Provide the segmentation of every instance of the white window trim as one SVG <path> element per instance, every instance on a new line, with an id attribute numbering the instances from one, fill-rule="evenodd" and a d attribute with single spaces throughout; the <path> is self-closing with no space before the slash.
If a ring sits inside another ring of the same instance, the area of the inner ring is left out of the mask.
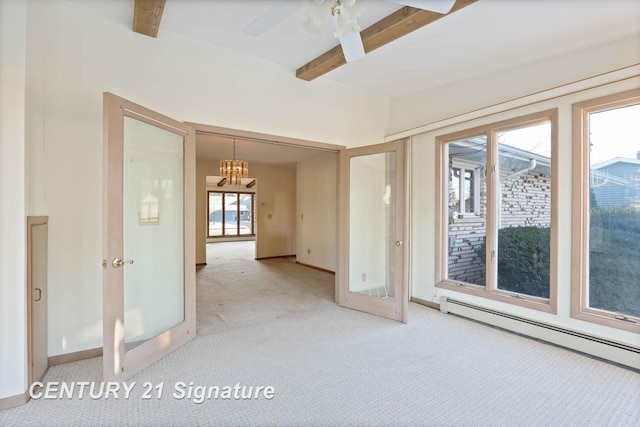
<path id="1" fill-rule="evenodd" d="M 480 218 L 480 175 L 483 165 L 473 164 L 475 163 L 461 161 L 454 159 L 452 162 L 452 168 L 460 169 L 459 190 L 458 188 L 459 195 L 458 208 L 459 218 L 454 218 L 454 222 L 465 221 L 478 221 Z M 466 212 L 464 200 L 466 195 L 465 193 L 464 176 L 464 171 L 470 171 L 473 175 L 473 212 Z"/>

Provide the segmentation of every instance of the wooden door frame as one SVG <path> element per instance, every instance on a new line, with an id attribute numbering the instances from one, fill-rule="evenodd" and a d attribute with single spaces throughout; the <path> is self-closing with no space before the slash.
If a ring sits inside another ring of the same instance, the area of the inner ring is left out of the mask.
<path id="1" fill-rule="evenodd" d="M 339 179 L 339 192 L 340 196 L 338 205 L 339 213 L 339 265 L 338 284 L 336 288 L 336 300 L 340 306 L 345 306 L 349 293 L 349 233 L 350 225 L 349 162 L 351 157 L 378 153 L 393 147 L 401 147 L 401 156 L 398 160 L 401 168 L 397 185 L 401 186 L 402 190 L 396 202 L 402 210 L 402 216 L 396 219 L 401 222 L 401 237 L 403 243 L 400 251 L 401 261 L 396 267 L 399 273 L 402 284 L 396 297 L 400 300 L 398 305 L 401 313 L 392 313 L 388 303 L 372 298 L 366 301 L 356 301 L 355 304 L 350 304 L 350 308 L 398 320 L 407 324 L 408 306 L 410 294 L 409 285 L 410 239 L 410 222 L 410 149 L 409 138 L 384 143 L 341 150 L 340 156 Z"/>
<path id="2" fill-rule="evenodd" d="M 196 336 L 195 265 L 195 131 L 188 125 L 105 91 L 103 98 L 104 151 L 103 156 L 103 309 L 103 373 L 105 381 L 123 381 L 192 339 Z M 123 138 L 125 116 L 138 120 L 174 133 L 184 133 L 184 192 L 183 196 L 184 224 L 184 321 L 176 326 L 158 335 L 132 350 L 125 352 L 124 347 L 117 345 L 124 336 L 122 321 L 113 311 L 123 312 L 122 290 L 123 268 L 111 269 L 112 248 L 119 248 L 122 253 L 123 238 L 121 234 L 110 232 L 112 228 L 122 231 L 122 193 L 123 177 L 115 173 L 114 164 L 122 164 L 123 156 L 123 146 L 117 142 Z M 118 357 L 114 354 L 118 346 Z"/>

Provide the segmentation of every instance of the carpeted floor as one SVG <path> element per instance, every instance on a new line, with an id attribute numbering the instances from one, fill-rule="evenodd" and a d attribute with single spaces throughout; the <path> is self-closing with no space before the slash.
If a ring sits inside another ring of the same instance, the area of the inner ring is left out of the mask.
<path id="1" fill-rule="evenodd" d="M 250 246 L 233 243 L 237 246 L 209 248 L 207 266 L 198 271 L 198 337 L 130 380 L 127 385 L 135 384 L 129 398 L 33 400 L 24 406 L 0 412 L 0 425 L 91 425 L 275 425 L 298 426 L 306 425 L 489 426 L 638 426 L 640 418 L 640 375 L 630 370 L 411 303 L 407 325 L 339 307 L 333 303 L 333 276 L 297 265 L 288 258 L 254 262 Z M 273 399 L 204 399 L 200 404 L 195 396 L 180 398 L 181 382 L 195 386 L 273 386 Z M 46 375 L 45 381 L 101 381 L 101 358 L 52 367 Z M 154 387 L 151 399 L 143 399 L 144 382 Z M 158 400 L 157 389 L 162 385 L 164 394 Z"/>
<path id="2" fill-rule="evenodd" d="M 208 245 L 208 265 L 197 271 L 197 335 L 203 335 L 273 321 L 280 318 L 294 315 L 309 316 L 329 305 L 334 305 L 334 275 L 301 266 L 295 263 L 295 258 L 278 258 L 254 261 L 254 242 L 231 242 Z"/>

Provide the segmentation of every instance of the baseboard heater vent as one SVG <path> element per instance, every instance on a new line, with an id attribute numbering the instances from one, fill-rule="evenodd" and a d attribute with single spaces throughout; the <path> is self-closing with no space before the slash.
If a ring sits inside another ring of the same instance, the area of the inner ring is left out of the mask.
<path id="1" fill-rule="evenodd" d="M 599 337 L 552 325 L 461 301 L 443 296 L 440 302 L 440 310 L 445 313 L 450 313 L 454 314 L 518 333 L 601 358 L 630 367 L 636 370 L 640 370 L 640 348 Z"/>

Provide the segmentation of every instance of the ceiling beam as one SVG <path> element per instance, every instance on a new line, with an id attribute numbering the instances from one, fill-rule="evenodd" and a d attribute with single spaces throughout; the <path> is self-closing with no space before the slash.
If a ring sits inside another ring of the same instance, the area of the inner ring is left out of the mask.
<path id="1" fill-rule="evenodd" d="M 478 0 L 457 0 L 449 13 L 443 14 L 406 6 L 360 32 L 366 54 L 403 36 L 467 6 Z M 299 68 L 296 72 L 296 77 L 305 80 L 310 81 L 331 71 L 347 63 L 346 62 L 340 44 Z"/>
<path id="2" fill-rule="evenodd" d="M 156 38 L 158 33 L 159 28 L 166 0 L 135 0 L 133 26 L 133 31 L 152 37 Z"/>

